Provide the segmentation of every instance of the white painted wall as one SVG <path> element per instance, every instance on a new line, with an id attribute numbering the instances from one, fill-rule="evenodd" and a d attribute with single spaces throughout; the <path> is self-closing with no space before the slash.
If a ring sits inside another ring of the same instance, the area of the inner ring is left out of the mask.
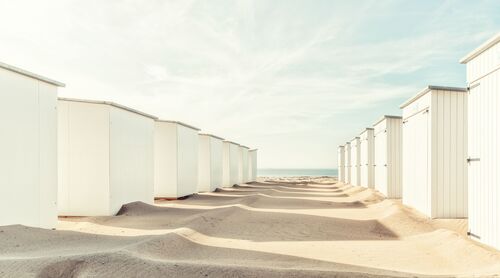
<path id="1" fill-rule="evenodd" d="M 239 145 L 228 141 L 224 141 L 223 144 L 223 187 L 230 187 L 234 185 L 239 183 L 240 178 L 239 177 L 239 166 L 240 156 Z"/>
<path id="2" fill-rule="evenodd" d="M 160 196 L 172 196 L 176 197 L 179 196 L 177 182 L 177 159 L 178 155 L 177 153 L 178 149 L 177 144 L 178 140 L 176 124 L 157 121 L 155 122 L 154 157 L 154 193 L 155 197 Z"/>
<path id="3" fill-rule="evenodd" d="M 154 120 L 135 113 L 114 107 L 110 107 L 110 143 L 109 147 L 110 161 L 110 214 L 116 214 L 123 204 L 138 201 L 150 204 L 154 203 Z"/>
<path id="4" fill-rule="evenodd" d="M 257 161 L 257 150 L 255 149 L 249 151 L 249 156 L 250 178 L 250 182 L 256 182 L 257 180 L 258 164 Z"/>
<path id="5" fill-rule="evenodd" d="M 0 145 L 0 226 L 16 224 L 45 228 L 54 228 L 57 224 L 57 86 L 1 68 L 0 67 L 0 124 L 1 128 Z"/>
<path id="6" fill-rule="evenodd" d="M 223 166 L 222 162 L 223 150 L 223 140 L 216 138 L 211 138 L 210 143 L 211 156 L 210 160 L 211 178 L 211 184 L 210 191 L 214 191 L 217 188 L 222 186 Z"/>
<path id="7" fill-rule="evenodd" d="M 366 187 L 370 188 L 374 188 L 374 132 L 373 128 L 366 128 L 360 135 L 360 168 L 359 166 L 360 174 L 360 185 Z"/>
<path id="8" fill-rule="evenodd" d="M 338 146 L 337 156 L 338 162 L 338 177 L 340 182 L 345 182 L 345 147 L 343 146 Z"/>
<path id="9" fill-rule="evenodd" d="M 374 159 L 375 189 L 377 190 L 389 198 L 402 198 L 402 183 L 401 179 L 402 165 L 401 160 L 402 162 L 402 122 L 401 117 L 395 116 L 385 116 L 374 125 Z"/>
<path id="10" fill-rule="evenodd" d="M 500 179 L 498 168 L 500 164 L 500 149 L 498 145 L 500 141 L 499 127 L 500 121 L 500 98 L 499 94 L 500 90 L 500 33 L 489 41 L 493 44 L 488 47 L 476 57 L 469 61 L 465 61 L 467 68 L 467 79 L 470 89 L 468 97 L 468 156 L 471 160 L 468 164 L 468 178 L 469 192 L 468 196 L 469 230 L 471 238 L 494 247 L 500 250 Z"/>
<path id="11" fill-rule="evenodd" d="M 360 142 L 359 137 L 355 137 L 350 143 L 350 162 L 351 160 L 350 167 L 350 184 L 353 185 L 360 185 Z"/>
<path id="12" fill-rule="evenodd" d="M 178 198 L 194 194 L 198 189 L 198 150 L 199 146 L 198 129 L 192 128 L 176 122 L 162 121 L 156 121 L 155 126 L 155 150 L 154 154 L 155 168 L 155 191 L 154 195 L 158 198 Z"/>
<path id="13" fill-rule="evenodd" d="M 351 162 L 352 164 L 351 157 L 351 146 L 350 142 L 346 142 L 344 151 L 345 165 L 344 169 L 345 177 L 345 182 L 346 184 L 350 184 L 351 182 Z"/>
<path id="14" fill-rule="evenodd" d="M 179 124 L 177 128 L 178 136 L 178 149 L 177 153 L 178 165 L 178 173 L 177 177 L 178 189 L 178 197 L 190 195 L 197 192 L 198 174 L 198 130 L 187 127 Z"/>
<path id="15" fill-rule="evenodd" d="M 466 125 L 467 117 L 467 93 L 449 88 L 439 87 L 423 90 L 417 98 L 409 103 L 402 105 L 403 113 L 403 203 L 417 209 L 432 218 L 458 218 L 467 217 L 467 182 L 466 169 L 467 129 Z"/>
<path id="16" fill-rule="evenodd" d="M 223 155 L 223 146 L 222 139 L 216 138 L 210 135 L 200 134 L 199 137 L 199 157 L 198 191 L 201 192 L 209 192 L 213 191 L 218 187 L 222 186 L 223 172 L 222 173 Z"/>
<path id="17" fill-rule="evenodd" d="M 240 180 L 243 184 L 249 182 L 249 168 L 248 153 L 249 149 L 248 148 L 244 146 L 240 146 L 239 149 L 240 155 L 239 170 Z"/>
<path id="18" fill-rule="evenodd" d="M 59 128 L 58 132 L 59 146 L 58 144 L 59 170 L 58 207 L 59 215 L 70 216 L 90 216 L 113 215 L 117 213 L 123 204 L 138 201 L 153 203 L 153 141 L 154 119 L 106 104 L 66 100 L 58 100 L 58 122 Z"/>
<path id="19" fill-rule="evenodd" d="M 198 192 L 210 192 L 211 179 L 210 162 L 210 136 L 201 134 L 199 136 L 199 148 L 198 171 Z"/>
<path id="20" fill-rule="evenodd" d="M 58 141 L 59 173 L 58 203 L 59 215 L 76 216 L 89 216 L 110 215 L 110 159 L 109 155 L 110 129 L 110 107 L 106 105 L 67 101 L 58 101 Z"/>

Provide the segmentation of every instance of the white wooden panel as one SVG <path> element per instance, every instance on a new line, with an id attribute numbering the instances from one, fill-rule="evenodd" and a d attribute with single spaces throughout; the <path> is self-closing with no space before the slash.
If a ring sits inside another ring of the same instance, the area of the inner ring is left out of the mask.
<path id="1" fill-rule="evenodd" d="M 241 154 L 239 150 L 239 146 L 235 144 L 230 144 L 229 149 L 229 171 L 230 175 L 229 182 L 230 180 L 229 186 L 232 186 L 239 183 L 241 181 L 239 173 L 240 157 Z"/>
<path id="2" fill-rule="evenodd" d="M 240 146 L 240 162 L 239 167 L 240 179 L 242 183 L 246 183 L 249 182 L 248 177 L 248 149 Z"/>
<path id="3" fill-rule="evenodd" d="M 231 166 L 230 157 L 230 143 L 228 142 L 223 142 L 223 173 L 222 186 L 227 187 L 232 186 L 230 178 L 230 172 Z"/>
<path id="4" fill-rule="evenodd" d="M 374 187 L 374 170 L 373 166 L 374 162 L 373 163 L 374 153 L 374 130 L 370 128 L 365 130 L 364 132 L 360 134 L 360 163 L 359 161 L 360 167 L 360 185 L 365 187 L 372 188 Z"/>
<path id="5" fill-rule="evenodd" d="M 69 186 L 70 177 L 69 172 L 69 105 L 71 103 L 67 102 L 60 101 L 57 103 L 58 107 L 58 125 L 57 129 L 58 137 L 57 141 L 58 147 L 58 195 L 57 193 L 58 201 L 58 213 L 65 210 L 67 211 L 70 205 L 70 201 L 69 194 L 70 193 Z"/>
<path id="6" fill-rule="evenodd" d="M 199 135 L 199 166 L 198 173 L 199 177 L 198 190 L 200 192 L 209 192 L 214 191 L 217 187 L 222 186 L 223 172 L 223 164 L 222 160 L 223 152 L 222 140 L 210 136 L 204 135 Z"/>
<path id="7" fill-rule="evenodd" d="M 232 186 L 239 183 L 239 164 L 240 156 L 239 145 L 229 142 L 224 141 L 223 144 L 223 186 L 228 187 Z"/>
<path id="8" fill-rule="evenodd" d="M 472 60 L 467 63 L 467 81 L 470 83 L 476 82 L 476 81 L 500 67 L 500 43 L 497 44 L 486 50 L 478 56 Z"/>
<path id="9" fill-rule="evenodd" d="M 154 199 L 154 120 L 137 114 L 113 107 L 111 107 L 110 114 L 110 212 L 111 215 L 116 214 L 123 205 L 128 203 L 137 201 L 152 204 Z"/>
<path id="10" fill-rule="evenodd" d="M 350 184 L 351 182 L 351 162 L 352 164 L 351 155 L 351 147 L 350 142 L 347 142 L 345 146 L 344 154 L 345 160 L 345 166 L 344 170 L 345 174 L 345 182 L 346 184 Z"/>
<path id="11" fill-rule="evenodd" d="M 39 121 L 40 126 L 39 130 L 40 138 L 40 156 L 39 160 L 40 170 L 40 227 L 51 228 L 56 227 L 57 223 L 57 215 L 58 211 L 57 206 L 58 180 L 57 171 L 58 173 L 57 162 L 57 140 L 58 136 L 57 131 L 57 88 L 44 82 L 39 82 Z"/>
<path id="12" fill-rule="evenodd" d="M 211 166 L 210 143 L 210 136 L 203 135 L 199 135 L 199 147 L 198 170 L 198 192 L 208 192 L 212 190 L 210 190 L 211 180 Z"/>
<path id="13" fill-rule="evenodd" d="M 215 138 L 211 138 L 210 141 L 210 187 L 209 191 L 213 191 L 218 187 L 222 186 L 222 157 L 223 153 L 222 146 L 222 140 Z"/>
<path id="14" fill-rule="evenodd" d="M 387 119 L 385 119 L 374 126 L 374 159 L 375 185 L 375 189 L 377 190 L 389 198 L 388 189 L 388 168 L 387 164 L 388 154 L 388 148 L 391 146 L 388 146 L 387 129 L 386 130 Z"/>
<path id="15" fill-rule="evenodd" d="M 436 170 L 437 182 L 433 182 L 433 186 L 432 217 L 449 218 L 458 218 L 467 217 L 467 199 L 466 154 L 467 129 L 465 125 L 467 116 L 467 94 L 462 92 L 454 92 L 438 90 L 432 92 L 437 109 L 433 109 L 433 122 L 436 132 L 433 136 L 433 144 L 437 144 L 432 150 L 437 152 L 436 159 L 432 162 L 437 166 L 432 170 Z"/>
<path id="16" fill-rule="evenodd" d="M 178 150 L 177 154 L 178 164 L 178 197 L 190 195 L 197 192 L 198 172 L 198 131 L 178 124 Z"/>
<path id="17" fill-rule="evenodd" d="M 387 197 L 392 198 L 402 198 L 402 178 L 401 180 L 402 172 L 402 122 L 401 118 L 387 118 L 387 147 L 386 145 L 387 152 L 387 189 Z"/>
<path id="18" fill-rule="evenodd" d="M 467 129 L 465 125 L 467 116 L 467 95 L 462 91 L 457 91 L 444 88 L 433 89 L 425 95 L 403 109 L 404 121 L 403 132 L 403 203 L 414 207 L 430 217 L 435 218 L 461 218 L 467 216 L 467 185 L 465 161 Z"/>
<path id="19" fill-rule="evenodd" d="M 350 184 L 355 185 L 360 185 L 360 141 L 358 137 L 355 138 L 355 139 L 351 141 L 350 148 L 350 152 L 351 156 L 350 157 L 351 161 L 350 172 Z"/>
<path id="20" fill-rule="evenodd" d="M 413 207 L 427 215 L 430 215 L 430 207 L 428 197 L 428 193 L 429 187 L 428 183 L 429 149 L 428 143 L 429 129 L 429 113 L 425 110 L 404 119 L 403 130 L 403 166 L 403 204 Z"/>
<path id="21" fill-rule="evenodd" d="M 155 167 L 154 170 L 154 187 L 155 197 L 175 197 L 179 196 L 178 193 L 177 181 L 178 173 L 177 152 L 178 150 L 177 145 L 178 139 L 176 123 L 163 122 L 157 121 L 155 123 L 154 158 Z"/>
<path id="22" fill-rule="evenodd" d="M 55 149 L 56 140 L 55 128 L 56 122 L 54 106 L 55 107 L 56 88 L 49 88 L 47 84 L 31 78 L 0 68 L 0 124 L 2 132 L 0 139 L 0 172 L 0 225 L 18 224 L 46 228 L 54 228 L 55 219 L 57 215 L 53 209 L 57 185 L 55 168 L 57 161 L 57 157 Z M 48 164 L 43 166 L 39 165 L 41 161 Z"/>
<path id="23" fill-rule="evenodd" d="M 109 157 L 109 143 L 110 139 L 109 132 L 109 107 L 105 105 L 66 101 L 59 100 L 58 104 L 59 108 L 58 115 L 59 126 L 58 137 L 61 142 L 58 146 L 59 156 L 61 160 L 58 166 L 59 172 L 58 209 L 59 215 L 70 216 L 97 216 L 110 214 L 109 197 L 109 186 L 110 182 L 109 169 L 110 162 Z"/>
<path id="24" fill-rule="evenodd" d="M 257 150 L 251 150 L 249 153 L 251 163 L 250 161 L 250 165 L 251 171 L 250 178 L 252 182 L 258 181 L 257 180 Z"/>
<path id="25" fill-rule="evenodd" d="M 468 63 L 467 62 L 468 81 L 471 88 L 468 100 L 468 156 L 471 160 L 468 164 L 468 202 L 469 230 L 473 238 L 500 250 L 500 210 L 499 167 L 500 149 L 498 143 L 500 139 L 499 116 L 500 99 L 498 95 L 500 91 L 500 70 L 490 71 L 500 66 L 500 44 L 496 44 Z"/>
<path id="26" fill-rule="evenodd" d="M 340 182 L 345 182 L 345 147 L 343 146 L 339 146 L 337 151 L 338 165 L 338 178 Z"/>

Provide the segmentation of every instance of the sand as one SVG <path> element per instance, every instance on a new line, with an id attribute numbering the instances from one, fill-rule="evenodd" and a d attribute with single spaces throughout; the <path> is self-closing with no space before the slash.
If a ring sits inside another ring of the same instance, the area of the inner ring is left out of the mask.
<path id="1" fill-rule="evenodd" d="M 261 178 L 259 182 L 221 189 L 216 192 L 198 194 L 184 200 L 170 201 L 158 201 L 154 206 L 141 203 L 126 204 L 116 217 L 61 218 L 57 230 L 46 230 L 21 226 L 0 226 L 0 277 L 274 277 L 485 277 L 500 275 L 500 252 L 466 238 L 467 220 L 430 220 L 410 208 L 403 206 L 399 200 L 389 200 L 373 190 L 336 183 L 334 178 L 304 178 Z"/>

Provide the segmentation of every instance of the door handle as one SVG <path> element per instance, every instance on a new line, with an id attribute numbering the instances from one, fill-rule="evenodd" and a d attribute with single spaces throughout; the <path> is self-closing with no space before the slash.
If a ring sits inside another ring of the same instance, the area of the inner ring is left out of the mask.
<path id="1" fill-rule="evenodd" d="M 469 158 L 471 157 L 467 158 L 467 162 L 469 163 L 472 162 L 480 161 L 480 158 Z"/>

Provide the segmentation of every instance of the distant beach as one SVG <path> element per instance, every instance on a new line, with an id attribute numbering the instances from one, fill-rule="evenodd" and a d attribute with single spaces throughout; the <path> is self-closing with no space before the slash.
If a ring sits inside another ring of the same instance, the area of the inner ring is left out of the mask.
<path id="1" fill-rule="evenodd" d="M 258 177 L 283 177 L 306 176 L 316 177 L 321 176 L 338 176 L 338 169 L 296 169 L 298 168 L 293 169 L 289 169 L 285 168 L 281 169 L 268 168 L 258 169 Z"/>

